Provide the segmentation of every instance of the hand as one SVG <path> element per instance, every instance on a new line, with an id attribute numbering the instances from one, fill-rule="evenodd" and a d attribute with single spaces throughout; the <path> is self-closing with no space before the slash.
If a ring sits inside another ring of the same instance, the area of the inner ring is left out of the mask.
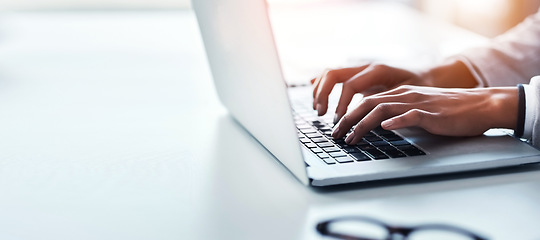
<path id="1" fill-rule="evenodd" d="M 334 118 L 334 123 L 338 122 L 341 117 L 347 112 L 347 108 L 356 93 L 363 93 L 365 96 L 393 88 L 402 85 L 433 86 L 434 87 L 453 87 L 466 88 L 475 87 L 477 84 L 476 80 L 465 65 L 456 59 L 445 63 L 422 72 L 417 73 L 406 70 L 378 64 L 371 64 L 353 68 L 346 68 L 334 70 L 328 70 L 316 79 L 311 79 L 314 85 L 313 96 L 313 109 L 318 111 L 318 115 L 321 116 L 327 112 L 328 104 L 328 96 L 337 83 L 343 83 L 341 96 L 336 109 L 336 114 Z"/>
<path id="2" fill-rule="evenodd" d="M 313 109 L 318 111 L 318 115 L 321 116 L 327 112 L 329 95 L 337 83 L 343 83 L 341 95 L 336 110 L 336 114 L 334 120 L 334 124 L 347 112 L 347 108 L 353 97 L 356 93 L 364 93 L 364 95 L 368 95 L 390 89 L 402 84 L 419 84 L 421 78 L 416 74 L 406 70 L 391 67 L 384 65 L 370 64 L 359 67 L 331 70 L 327 70 L 320 77 L 311 80 L 314 85 L 313 96 Z"/>
<path id="3" fill-rule="evenodd" d="M 452 89 L 416 86 L 401 86 L 395 89 L 363 98 L 358 107 L 344 116 L 336 126 L 332 136 L 336 138 L 342 138 L 357 123 L 353 131 L 346 139 L 346 143 L 353 145 L 359 142 L 365 134 L 379 125 L 388 130 L 392 130 L 407 127 L 418 126 L 434 134 L 450 136 L 471 136 L 480 135 L 488 129 L 497 127 L 508 128 L 514 128 L 517 120 L 518 95 L 516 87 L 464 89 Z"/>

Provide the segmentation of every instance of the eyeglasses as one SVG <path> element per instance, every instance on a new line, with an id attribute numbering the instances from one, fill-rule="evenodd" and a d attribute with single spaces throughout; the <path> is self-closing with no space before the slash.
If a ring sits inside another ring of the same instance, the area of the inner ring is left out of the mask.
<path id="1" fill-rule="evenodd" d="M 454 226 L 442 224 L 425 224 L 412 227 L 394 226 L 389 225 L 381 221 L 372 218 L 356 216 L 352 216 L 333 219 L 319 223 L 316 227 L 317 231 L 322 235 L 332 237 L 337 239 L 356 240 L 444 240 L 487 240 L 487 238 L 482 237 L 465 229 Z"/>

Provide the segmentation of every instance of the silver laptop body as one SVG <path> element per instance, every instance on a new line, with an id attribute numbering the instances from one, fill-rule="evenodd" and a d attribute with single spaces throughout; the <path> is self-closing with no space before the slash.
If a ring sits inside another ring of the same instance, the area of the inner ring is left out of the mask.
<path id="1" fill-rule="evenodd" d="M 540 151 L 504 133 L 464 138 L 452 138 L 431 135 L 420 129 L 411 128 L 395 131 L 397 135 L 404 138 L 426 154 L 422 155 L 375 160 L 328 164 L 315 153 L 301 143 L 298 136 L 299 132 L 295 124 L 291 103 L 309 92 L 309 87 L 287 88 L 283 76 L 269 19 L 266 0 L 197 0 L 193 3 L 216 88 L 220 99 L 235 119 L 288 169 L 297 178 L 306 185 L 320 186 L 446 173 L 494 168 L 540 162 Z"/>

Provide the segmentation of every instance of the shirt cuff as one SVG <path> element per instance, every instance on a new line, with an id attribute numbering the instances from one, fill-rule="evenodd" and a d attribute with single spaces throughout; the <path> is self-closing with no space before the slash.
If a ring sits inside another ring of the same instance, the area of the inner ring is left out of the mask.
<path id="1" fill-rule="evenodd" d="M 536 98 L 535 100 L 535 96 L 533 87 L 527 84 L 523 84 L 525 95 L 525 115 L 524 130 L 522 138 L 531 139 L 532 135 L 532 131 L 534 126 L 534 121 L 536 117 L 536 113 L 535 108 L 536 110 L 538 106 L 538 102 Z"/>

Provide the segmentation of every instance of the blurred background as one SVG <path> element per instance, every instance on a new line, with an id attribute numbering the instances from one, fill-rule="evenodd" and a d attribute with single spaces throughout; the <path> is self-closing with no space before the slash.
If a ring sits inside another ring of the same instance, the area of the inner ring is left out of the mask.
<path id="1" fill-rule="evenodd" d="M 540 5 L 540 0 L 417 0 L 414 4 L 419 9 L 433 16 L 455 24 L 473 31 L 488 37 L 492 37 L 502 33 L 516 25 L 529 15 L 536 12 Z"/>
<path id="2" fill-rule="evenodd" d="M 509 29 L 521 21 L 527 16 L 537 11 L 540 4 L 540 0 L 385 0 L 388 1 L 396 1 L 410 6 L 426 13 L 436 18 L 452 23 L 488 37 L 493 37 Z M 189 9 L 191 6 L 190 0 L 0 0 L 0 11 L 39 10 L 157 10 L 170 10 Z M 271 3 L 277 2 L 284 3 L 307 2 L 316 2 L 333 1 L 331 0 L 270 0 Z"/>

